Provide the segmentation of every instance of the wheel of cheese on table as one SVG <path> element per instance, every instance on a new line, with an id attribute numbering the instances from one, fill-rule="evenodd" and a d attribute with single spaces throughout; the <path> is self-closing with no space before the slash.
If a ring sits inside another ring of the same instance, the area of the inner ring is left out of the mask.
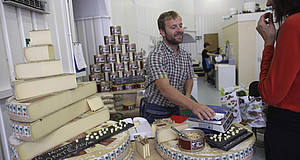
<path id="1" fill-rule="evenodd" d="M 93 159 L 102 160 L 112 160 L 110 159 L 119 160 L 127 159 L 124 157 L 131 157 L 127 155 L 132 153 L 130 153 L 132 149 L 129 134 L 128 130 L 123 132 L 122 132 L 106 140 L 99 143 L 92 147 L 86 149 L 71 157 L 67 158 L 69 160 L 75 160 L 90 159 L 95 160 Z"/>
<path id="2" fill-rule="evenodd" d="M 250 160 L 254 153 L 254 149 L 255 137 L 254 135 L 240 143 L 228 151 L 224 151 L 220 149 L 216 148 L 211 148 L 206 142 L 203 150 L 196 152 L 192 152 L 180 150 L 179 146 L 178 145 L 178 140 L 173 140 L 161 143 L 158 143 L 157 138 L 155 138 L 155 148 L 160 155 L 165 159 L 170 160 L 181 160 L 186 159 L 195 160 L 193 159 L 202 160 L 213 160 L 211 159 L 218 160 L 224 160 L 222 159 L 231 160 Z M 249 132 L 253 132 L 251 130 L 237 123 L 234 123 L 234 125 L 247 129 Z"/>

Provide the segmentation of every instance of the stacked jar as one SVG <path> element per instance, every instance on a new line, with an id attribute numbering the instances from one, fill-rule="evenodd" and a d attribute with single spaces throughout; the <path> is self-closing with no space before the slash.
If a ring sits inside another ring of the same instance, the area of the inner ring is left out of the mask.
<path id="1" fill-rule="evenodd" d="M 99 54 L 95 55 L 94 56 L 95 65 L 91 65 L 91 72 L 90 79 L 97 82 L 99 92 L 118 91 L 125 89 L 131 89 L 136 88 L 134 84 L 116 85 L 112 85 L 112 81 L 116 78 L 128 77 L 135 76 L 144 76 L 145 72 L 144 69 L 143 56 L 142 52 L 136 53 L 136 44 L 132 43 L 129 43 L 129 36 L 121 34 L 121 26 L 110 26 L 110 35 L 104 37 L 104 45 L 99 45 Z M 138 84 L 139 88 L 145 86 Z"/>

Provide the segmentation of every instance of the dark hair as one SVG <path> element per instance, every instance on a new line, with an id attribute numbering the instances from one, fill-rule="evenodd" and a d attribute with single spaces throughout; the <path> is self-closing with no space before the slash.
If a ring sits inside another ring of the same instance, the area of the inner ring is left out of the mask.
<path id="1" fill-rule="evenodd" d="M 207 42 L 204 43 L 204 47 L 205 49 L 208 45 L 209 46 L 211 45 Z"/>
<path id="2" fill-rule="evenodd" d="M 174 19 L 179 17 L 180 18 L 181 18 L 177 12 L 173 11 L 168 11 L 163 13 L 159 16 L 159 17 L 157 21 L 158 23 L 158 27 L 159 31 L 161 29 L 165 31 L 165 21 L 168 20 Z"/>
<path id="3" fill-rule="evenodd" d="M 272 2 L 275 9 L 275 14 L 276 22 L 279 23 L 280 26 L 287 17 L 299 12 L 300 12 L 300 1 L 298 0 L 273 0 L 273 2 Z"/>

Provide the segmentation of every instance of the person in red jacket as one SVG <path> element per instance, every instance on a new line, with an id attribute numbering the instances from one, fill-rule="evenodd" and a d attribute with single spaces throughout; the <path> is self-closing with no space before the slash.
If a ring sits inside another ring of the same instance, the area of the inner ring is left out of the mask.
<path id="1" fill-rule="evenodd" d="M 299 151 L 300 139 L 300 0 L 267 0 L 267 6 L 271 6 L 275 12 L 275 22 L 279 24 L 280 28 L 277 33 L 273 18 L 273 13 L 266 13 L 260 17 L 257 26 L 257 30 L 264 40 L 265 44 L 263 52 L 258 89 L 261 96 L 264 101 L 269 104 L 267 116 L 267 124 L 264 137 L 266 160 L 279 160 L 300 159 L 298 151 Z"/>

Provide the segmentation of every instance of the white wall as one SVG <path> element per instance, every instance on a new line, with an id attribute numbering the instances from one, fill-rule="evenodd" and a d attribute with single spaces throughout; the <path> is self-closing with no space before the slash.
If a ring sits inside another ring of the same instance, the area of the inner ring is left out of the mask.
<path id="1" fill-rule="evenodd" d="M 196 30 L 196 34 L 197 36 L 201 36 L 203 37 L 203 35 L 209 33 L 218 33 L 219 37 L 219 47 L 223 48 L 224 47 L 223 40 L 222 25 L 223 27 L 223 16 L 228 16 L 229 14 L 229 10 L 230 8 L 234 8 L 238 10 L 238 11 L 242 11 L 244 3 L 252 1 L 260 4 L 260 9 L 265 9 L 266 7 L 265 5 L 267 0 L 195 0 L 195 7 L 194 11 L 195 11 Z M 197 46 L 198 46 L 197 50 L 198 56 L 200 59 L 200 54 L 203 49 L 204 40 L 203 38 L 200 40 L 197 40 Z"/>
<path id="2" fill-rule="evenodd" d="M 184 0 L 186 1 L 178 0 L 142 0 L 112 0 L 112 16 L 114 25 L 120 25 L 122 30 L 122 34 L 128 34 L 131 43 L 136 43 L 137 47 L 137 50 L 144 49 L 148 54 L 152 47 L 149 45 L 151 41 L 155 43 L 160 40 L 160 36 L 157 25 L 157 19 L 161 13 L 170 10 L 174 10 L 178 12 L 182 18 L 185 27 L 190 30 L 195 30 L 194 13 L 194 0 Z"/>
<path id="3" fill-rule="evenodd" d="M 16 64 L 25 62 L 24 53 L 25 42 L 25 38 L 29 38 L 29 31 L 36 29 L 50 29 L 52 41 L 55 49 L 56 59 L 61 59 L 62 64 L 63 68 L 63 72 L 68 73 L 74 73 L 74 70 L 72 54 L 72 49 L 70 44 L 71 40 L 71 35 L 70 28 L 72 28 L 68 22 L 68 7 L 67 1 L 61 1 L 49 0 L 48 3 L 50 10 L 49 9 L 50 14 L 43 14 L 30 11 L 25 9 L 21 9 L 11 5 L 1 3 L 0 6 L 1 18 L 0 16 L 1 23 L 0 44 L 1 48 L 0 73 L 0 98 L 2 98 L 11 95 L 11 83 L 14 79 L 14 65 Z"/>
<path id="4" fill-rule="evenodd" d="M 179 0 L 111 0 L 112 6 L 112 20 L 114 25 L 121 25 L 123 34 L 129 34 L 130 41 L 137 44 L 137 50 L 143 48 L 147 53 L 152 49 L 151 44 L 161 40 L 157 27 L 157 17 L 163 12 L 169 10 L 176 10 L 182 17 L 186 33 L 187 33 L 193 36 L 202 36 L 207 33 L 219 33 L 219 43 L 220 47 L 223 47 L 222 32 L 223 16 L 229 15 L 229 8 L 235 8 L 240 11 L 241 11 L 245 2 L 254 1 L 252 0 Z M 197 40 L 197 57 L 200 58 L 200 54 L 203 48 L 203 39 L 201 40 Z M 261 8 L 265 8 L 266 0 L 254 0 L 256 2 L 260 4 Z"/>

